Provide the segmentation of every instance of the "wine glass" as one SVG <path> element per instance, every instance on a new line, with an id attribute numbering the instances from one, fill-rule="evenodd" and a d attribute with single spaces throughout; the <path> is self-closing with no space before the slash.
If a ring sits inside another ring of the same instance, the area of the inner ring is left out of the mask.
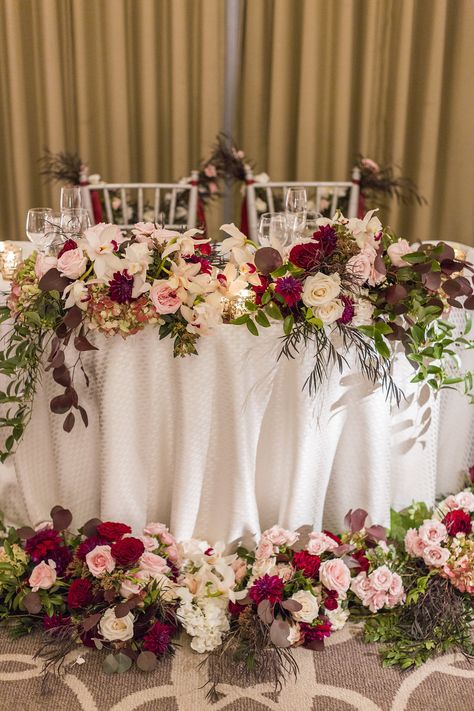
<path id="1" fill-rule="evenodd" d="M 317 222 L 319 216 L 317 212 L 311 211 L 307 211 L 305 225 L 302 233 L 304 238 L 312 238 L 314 233 L 319 229 Z"/>
<path id="2" fill-rule="evenodd" d="M 71 187 L 62 187 L 60 195 L 60 206 L 61 210 L 66 209 L 73 209 L 82 207 L 82 201 L 81 188 L 77 186 Z"/>
<path id="3" fill-rule="evenodd" d="M 88 211 L 84 208 L 71 208 L 61 210 L 61 229 L 68 239 L 69 237 L 81 235 L 90 225 L 90 220 Z"/>
<path id="4" fill-rule="evenodd" d="M 273 246 L 276 248 L 283 247 L 287 241 L 288 235 L 286 217 L 284 213 L 264 213 L 261 217 L 259 226 L 258 239 L 259 243 L 263 246 Z"/>
<path id="5" fill-rule="evenodd" d="M 49 216 L 53 212 L 51 208 L 40 207 L 28 210 L 26 222 L 26 234 L 31 242 L 42 251 L 45 245 L 45 234 L 47 233 L 48 227 L 47 221 Z"/>
<path id="6" fill-rule="evenodd" d="M 285 212 L 288 229 L 293 238 L 304 229 L 306 219 L 307 203 L 307 196 L 305 188 L 297 187 L 290 187 L 287 191 L 285 199 Z"/>

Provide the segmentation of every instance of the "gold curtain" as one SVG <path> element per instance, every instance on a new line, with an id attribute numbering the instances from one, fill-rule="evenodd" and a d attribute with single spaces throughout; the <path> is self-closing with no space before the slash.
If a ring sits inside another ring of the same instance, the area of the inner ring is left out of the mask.
<path id="1" fill-rule="evenodd" d="M 28 207 L 42 204 L 58 206 L 58 185 L 45 185 L 39 173 L 38 159 L 46 146 L 54 152 L 62 150 L 78 151 L 93 171 L 110 181 L 141 181 L 174 180 L 189 174 L 212 143 L 221 126 L 224 60 L 223 34 L 225 5 L 221 0 L 0 0 L 0 183 L 1 205 L 0 239 L 20 239 L 24 237 L 24 219 Z"/>
<path id="2" fill-rule="evenodd" d="M 383 215 L 396 230 L 412 240 L 440 238 L 474 244 L 474 128 L 474 0 L 244 0 L 242 74 L 238 139 L 250 157 L 274 179 L 346 179 L 359 152 L 382 163 L 393 162 L 400 166 L 403 174 L 414 179 L 429 206 L 399 205 L 393 200 Z"/>

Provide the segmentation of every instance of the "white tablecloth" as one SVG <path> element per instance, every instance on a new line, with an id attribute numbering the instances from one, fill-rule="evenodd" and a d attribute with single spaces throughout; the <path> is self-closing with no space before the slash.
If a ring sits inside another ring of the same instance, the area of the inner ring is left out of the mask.
<path id="1" fill-rule="evenodd" d="M 396 366 L 396 377 L 408 397 L 399 408 L 390 407 L 381 389 L 372 387 L 353 367 L 341 376 L 336 368 L 313 400 L 302 386 L 311 366 L 311 352 L 294 361 L 277 360 L 279 326 L 273 327 L 255 339 L 244 328 L 227 325 L 199 341 L 199 356 L 174 360 L 169 341 L 159 341 L 157 330 L 149 329 L 127 340 L 99 338 L 100 351 L 86 354 L 85 361 L 92 383 L 88 390 L 78 377 L 76 385 L 89 416 L 88 430 L 79 421 L 70 435 L 62 431 L 63 418 L 49 412 L 49 400 L 61 390 L 47 373 L 35 400 L 33 416 L 13 462 L 0 470 L 0 508 L 11 523 L 38 523 L 56 503 L 72 509 L 77 527 L 91 517 L 129 522 L 137 529 L 149 520 L 165 522 L 179 538 L 195 536 L 232 541 L 247 533 L 255 533 L 277 522 L 292 529 L 304 524 L 339 528 L 349 507 L 366 507 L 375 523 L 388 524 L 390 505 L 401 507 L 417 498 L 432 503 L 436 493 L 454 490 L 461 482 L 461 471 L 473 462 L 474 410 L 459 393 L 444 391 L 437 399 L 409 383 L 410 367 L 403 358 Z M 466 354 L 465 363 L 473 367 L 471 352 Z"/>

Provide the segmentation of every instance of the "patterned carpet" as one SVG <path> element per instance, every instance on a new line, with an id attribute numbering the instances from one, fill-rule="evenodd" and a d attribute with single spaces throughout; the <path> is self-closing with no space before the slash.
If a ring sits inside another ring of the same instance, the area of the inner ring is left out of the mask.
<path id="1" fill-rule="evenodd" d="M 197 669 L 200 657 L 190 651 L 188 645 L 180 649 L 175 657 L 161 664 L 155 673 L 145 674 L 136 669 L 123 675 L 107 676 L 101 670 L 102 654 L 80 649 L 70 656 L 66 672 L 47 696 L 41 696 L 41 664 L 32 658 L 37 641 L 34 636 L 16 641 L 10 641 L 2 630 L 0 637 L 0 709 L 7 711 L 32 711 L 48 709 L 54 711 L 207 711 L 347 711 L 474 711 L 474 667 L 461 656 L 448 655 L 434 660 L 414 672 L 404 673 L 391 669 L 382 670 L 374 648 L 362 644 L 357 627 L 351 627 L 337 633 L 329 641 L 324 652 L 297 651 L 295 655 L 300 668 L 300 676 L 297 682 L 288 683 L 278 696 L 267 682 L 245 688 L 233 684 L 232 669 L 229 669 L 228 683 L 220 688 L 224 696 L 216 703 L 210 706 L 205 699 L 205 672 Z M 81 653 L 86 663 L 79 665 L 74 661 Z"/>

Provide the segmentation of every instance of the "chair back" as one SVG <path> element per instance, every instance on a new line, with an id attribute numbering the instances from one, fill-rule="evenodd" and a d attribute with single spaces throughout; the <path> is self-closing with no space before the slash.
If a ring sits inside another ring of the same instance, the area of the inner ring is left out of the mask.
<path id="1" fill-rule="evenodd" d="M 104 222 L 116 224 L 123 230 L 128 230 L 137 222 L 157 222 L 169 229 L 182 229 L 184 225 L 189 228 L 196 227 L 198 200 L 198 171 L 192 171 L 190 183 L 102 183 L 82 186 L 83 202 L 89 212 L 93 224 Z"/>
<path id="2" fill-rule="evenodd" d="M 343 203 L 345 217 L 358 217 L 360 186 L 360 171 L 356 166 L 352 172 L 352 180 L 347 182 L 321 181 L 312 182 L 302 181 L 290 181 L 276 182 L 272 181 L 259 183 L 255 181 L 251 167 L 246 167 L 246 190 L 247 216 L 249 236 L 254 242 L 257 238 L 259 213 L 263 211 L 258 209 L 257 199 L 263 200 L 265 207 L 264 212 L 273 212 L 283 209 L 288 188 L 293 187 L 301 187 L 307 189 L 308 203 L 312 203 L 314 195 L 314 206 L 310 208 L 319 213 L 326 213 L 332 216 Z"/>

